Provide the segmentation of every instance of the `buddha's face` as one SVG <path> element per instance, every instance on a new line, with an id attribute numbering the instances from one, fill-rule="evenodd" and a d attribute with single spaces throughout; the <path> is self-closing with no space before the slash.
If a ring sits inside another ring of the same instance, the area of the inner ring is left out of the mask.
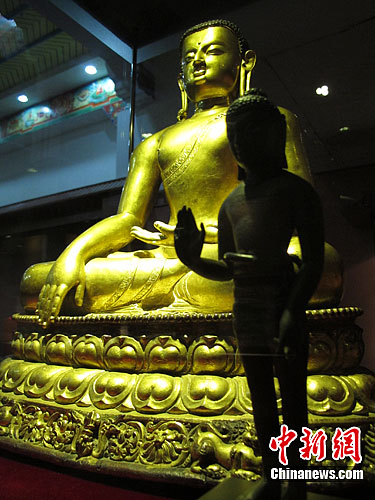
<path id="1" fill-rule="evenodd" d="M 192 34 L 183 41 L 182 54 L 183 81 L 189 99 L 195 102 L 210 98 L 219 97 L 226 97 L 234 93 L 238 80 L 241 61 L 238 42 L 237 38 L 229 29 L 221 27 L 210 27 Z"/>

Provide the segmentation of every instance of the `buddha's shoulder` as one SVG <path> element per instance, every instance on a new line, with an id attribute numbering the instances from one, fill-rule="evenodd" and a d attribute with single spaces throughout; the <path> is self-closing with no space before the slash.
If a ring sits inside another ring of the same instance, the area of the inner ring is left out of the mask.
<path id="1" fill-rule="evenodd" d="M 135 153 L 143 153 L 147 151 L 149 152 L 152 151 L 157 151 L 164 134 L 170 129 L 174 126 L 172 125 L 154 133 L 145 139 L 140 142 L 137 146 L 135 150 Z"/>

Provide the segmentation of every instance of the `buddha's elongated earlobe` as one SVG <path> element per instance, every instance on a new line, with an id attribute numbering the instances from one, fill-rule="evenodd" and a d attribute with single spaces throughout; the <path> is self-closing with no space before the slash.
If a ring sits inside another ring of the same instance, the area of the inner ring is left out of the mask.
<path id="1" fill-rule="evenodd" d="M 182 121 L 186 119 L 187 118 L 188 108 L 188 99 L 186 91 L 183 82 L 181 75 L 178 79 L 178 85 L 180 90 L 182 106 L 180 110 L 178 111 L 177 118 L 178 121 Z"/>
<path id="2" fill-rule="evenodd" d="M 254 51 L 248 50 L 245 54 L 241 62 L 240 73 L 239 92 L 239 96 L 243 96 L 246 92 L 250 90 L 251 73 L 256 61 L 256 56 Z"/>

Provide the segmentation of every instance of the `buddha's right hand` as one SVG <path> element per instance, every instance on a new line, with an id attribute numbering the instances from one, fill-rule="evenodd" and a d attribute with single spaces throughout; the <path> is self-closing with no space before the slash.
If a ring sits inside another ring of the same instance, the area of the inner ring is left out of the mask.
<path id="1" fill-rule="evenodd" d="M 82 258 L 74 258 L 69 254 L 65 256 L 61 255 L 56 261 L 50 270 L 45 283 L 40 291 L 36 313 L 39 317 L 38 322 L 43 328 L 47 327 L 49 323 L 53 323 L 56 317 L 59 313 L 63 302 L 68 292 L 76 286 L 75 301 L 77 306 L 82 306 L 85 287 L 85 264 Z"/>
<path id="2" fill-rule="evenodd" d="M 174 240 L 176 252 L 180 260 L 186 265 L 190 267 L 199 261 L 205 238 L 205 229 L 202 222 L 199 231 L 193 214 L 190 208 L 184 207 L 178 212 L 177 219 L 177 224 L 174 233 Z"/>

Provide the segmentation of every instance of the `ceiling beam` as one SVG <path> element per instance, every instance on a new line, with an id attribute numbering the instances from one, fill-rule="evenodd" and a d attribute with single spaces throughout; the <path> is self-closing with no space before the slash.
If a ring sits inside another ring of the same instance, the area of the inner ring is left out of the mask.
<path id="1" fill-rule="evenodd" d="M 127 44 L 121 40 L 93 17 L 87 12 L 71 0 L 29 0 L 29 4 L 44 15 L 57 26 L 61 27 L 72 36 L 78 40 L 95 53 L 107 60 L 112 60 L 118 58 L 125 60 L 130 64 L 132 61 L 132 48 Z"/>

